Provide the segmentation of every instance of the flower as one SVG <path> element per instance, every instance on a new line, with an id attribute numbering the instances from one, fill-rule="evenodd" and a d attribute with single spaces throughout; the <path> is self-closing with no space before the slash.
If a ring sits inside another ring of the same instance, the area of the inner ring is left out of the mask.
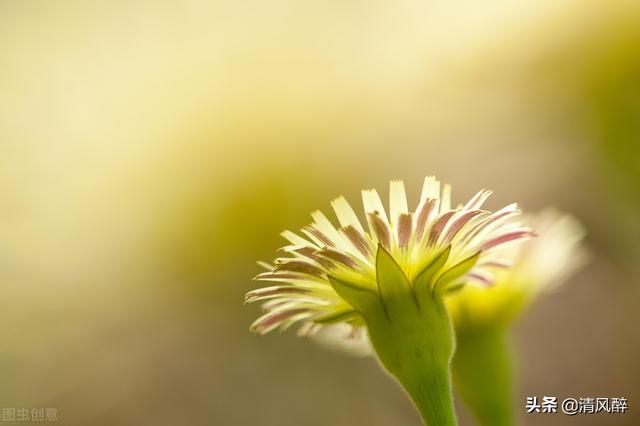
<path id="1" fill-rule="evenodd" d="M 451 187 L 445 184 L 441 190 L 439 181 L 429 175 L 425 179 L 417 209 L 409 212 L 403 181 L 390 181 L 389 216 L 376 190 L 364 190 L 362 195 L 367 231 L 343 196 L 333 200 L 332 205 L 340 226 L 336 227 L 320 210 L 312 213 L 313 223 L 302 228 L 300 235 L 286 230 L 281 234 L 290 244 L 280 249 L 286 255 L 276 259 L 274 265 L 259 262 L 267 271 L 256 276 L 255 280 L 272 284 L 246 293 L 245 302 L 261 302 L 265 313 L 252 324 L 251 330 L 258 334 L 264 334 L 276 329 L 284 330 L 299 322 L 299 335 L 315 335 L 321 328 L 336 325 L 344 329 L 346 323 L 352 338 L 365 335 L 366 298 L 384 299 L 396 297 L 380 283 L 380 264 L 386 262 L 399 267 L 415 298 L 428 292 L 443 295 L 471 284 L 487 287 L 494 281 L 494 271 L 506 265 L 499 253 L 507 243 L 530 238 L 534 232 L 512 220 L 520 213 L 515 202 L 493 213 L 480 208 L 491 194 L 489 190 L 480 190 L 466 204 L 451 208 Z M 387 269 L 393 274 L 393 265 Z"/>
<path id="2" fill-rule="evenodd" d="M 525 216 L 525 223 L 535 227 L 538 237 L 519 245 L 503 249 L 501 254 L 513 267 L 497 272 L 495 286 L 482 292 L 468 286 L 445 300 L 456 332 L 456 351 L 452 363 L 453 381 L 459 395 L 468 405 L 479 425 L 515 424 L 514 397 L 513 351 L 510 336 L 511 324 L 538 295 L 556 287 L 585 262 L 586 254 L 581 242 L 585 233 L 576 219 L 549 209 L 538 214 Z"/>
<path id="3" fill-rule="evenodd" d="M 536 229 L 538 237 L 522 244 L 509 247 L 501 251 L 501 255 L 511 267 L 503 269 L 496 274 L 494 286 L 486 291 L 478 291 L 472 287 L 466 288 L 447 299 L 447 304 L 457 330 L 467 327 L 478 327 L 495 323 L 506 325 L 511 321 L 541 294 L 553 290 L 586 263 L 588 256 L 582 242 L 585 232 L 579 221 L 570 215 L 548 208 L 537 214 L 524 215 L 524 222 Z"/>

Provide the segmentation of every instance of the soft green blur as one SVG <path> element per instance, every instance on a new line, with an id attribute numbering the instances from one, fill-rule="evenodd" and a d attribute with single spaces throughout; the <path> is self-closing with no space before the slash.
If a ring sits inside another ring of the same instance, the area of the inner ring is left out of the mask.
<path id="1" fill-rule="evenodd" d="M 452 363 L 452 372 L 455 389 L 473 413 L 479 425 L 498 426 L 514 426 L 515 418 L 514 412 L 518 411 L 514 404 L 514 363 L 509 333 L 503 328 L 478 327 L 474 329 L 456 330 L 456 337 L 457 344 L 455 356 Z"/>
<path id="2" fill-rule="evenodd" d="M 540 301 L 516 331 L 517 352 L 523 356 L 517 414 L 525 425 L 602 424 L 602 417 L 525 416 L 525 396 L 627 396 L 632 407 L 628 414 L 607 416 L 608 426 L 640 424 L 635 402 L 640 396 L 640 279 L 640 191 L 640 6 L 634 1 L 499 1 L 299 2 L 111 1 L 0 1 L 0 268 L 1 406 L 18 408 L 57 407 L 60 424 L 238 425 L 418 425 L 420 419 L 397 386 L 371 360 L 349 358 L 288 334 L 256 338 L 247 330 L 258 309 L 240 304 L 260 260 L 270 260 L 283 243 L 277 233 L 308 224 L 312 209 L 328 210 L 330 198 L 343 194 L 357 206 L 360 188 L 376 187 L 384 194 L 390 178 L 403 178 L 414 199 L 426 173 L 453 184 L 456 203 L 484 186 L 496 190 L 490 208 L 516 200 L 526 209 L 536 210 L 552 204 L 583 221 L 594 260 L 560 290 Z"/>

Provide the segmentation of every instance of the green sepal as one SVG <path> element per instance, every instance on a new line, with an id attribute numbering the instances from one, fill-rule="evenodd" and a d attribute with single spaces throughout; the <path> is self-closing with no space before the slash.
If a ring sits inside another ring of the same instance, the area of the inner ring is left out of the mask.
<path id="1" fill-rule="evenodd" d="M 328 279 L 331 285 L 338 295 L 363 315 L 374 314 L 382 307 L 377 293 L 375 289 L 363 286 L 349 281 L 341 280 L 328 274 Z"/>
<path id="2" fill-rule="evenodd" d="M 376 276 L 378 288 L 382 302 L 390 319 L 404 314 L 411 304 L 417 309 L 418 305 L 412 288 L 406 276 L 399 265 L 387 250 L 381 245 L 379 245 L 376 257 Z"/>
<path id="3" fill-rule="evenodd" d="M 480 255 L 480 252 L 477 253 L 463 260 L 446 271 L 438 278 L 433 287 L 433 292 L 446 291 L 446 285 L 461 277 L 470 271 L 475 265 Z"/>
<path id="4" fill-rule="evenodd" d="M 422 295 L 430 292 L 431 282 L 436 273 L 442 269 L 448 260 L 451 250 L 451 245 L 449 245 L 428 264 L 422 271 L 418 273 L 413 283 L 414 290 L 417 295 Z"/>

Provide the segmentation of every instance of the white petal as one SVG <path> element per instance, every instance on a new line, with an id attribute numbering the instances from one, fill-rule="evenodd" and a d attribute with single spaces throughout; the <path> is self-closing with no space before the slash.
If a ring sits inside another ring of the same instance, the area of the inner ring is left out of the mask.
<path id="1" fill-rule="evenodd" d="M 421 201 L 428 199 L 440 199 L 440 182 L 433 176 L 426 176 L 424 182 L 421 195 Z"/>
<path id="2" fill-rule="evenodd" d="M 336 244 L 339 244 L 342 237 L 333 225 L 324 214 L 320 211 L 314 211 L 311 215 L 316 225 L 318 230 L 319 230 Z"/>
<path id="3" fill-rule="evenodd" d="M 280 235 L 289 241 L 293 244 L 297 246 L 305 246 L 316 247 L 314 244 L 307 240 L 290 231 L 286 230 L 287 231 L 283 231 Z"/>
<path id="4" fill-rule="evenodd" d="M 407 201 L 405 188 L 403 182 L 398 180 L 390 181 L 390 220 L 393 225 L 394 229 L 397 228 L 398 221 L 400 215 L 408 213 Z"/>
<path id="5" fill-rule="evenodd" d="M 441 214 L 451 210 L 451 187 L 448 183 L 443 186 L 441 197 L 440 210 Z"/>
<path id="6" fill-rule="evenodd" d="M 474 195 L 464 207 L 467 210 L 475 210 L 479 209 L 493 192 L 492 190 L 483 189 Z"/>
<path id="7" fill-rule="evenodd" d="M 388 224 L 388 220 L 386 214 L 383 204 L 376 190 L 372 189 L 373 190 L 363 190 L 362 192 L 363 204 L 365 213 L 371 213 L 378 212 L 378 215 L 384 222 Z"/>
<path id="8" fill-rule="evenodd" d="M 355 213 L 349 204 L 343 196 L 342 196 L 332 201 L 332 205 L 340 223 L 342 227 L 346 227 L 352 225 L 361 232 L 365 232 L 357 217 Z"/>

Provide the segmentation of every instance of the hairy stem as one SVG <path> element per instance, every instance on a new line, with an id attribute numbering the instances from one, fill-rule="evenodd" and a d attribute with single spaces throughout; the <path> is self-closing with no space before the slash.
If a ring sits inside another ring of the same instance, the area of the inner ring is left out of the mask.
<path id="1" fill-rule="evenodd" d="M 450 374 L 448 365 L 432 365 L 415 368 L 411 373 L 400 376 L 396 376 L 407 392 L 420 412 L 426 425 L 431 426 L 440 425 L 449 426 L 453 426 L 457 425 L 452 396 Z"/>

